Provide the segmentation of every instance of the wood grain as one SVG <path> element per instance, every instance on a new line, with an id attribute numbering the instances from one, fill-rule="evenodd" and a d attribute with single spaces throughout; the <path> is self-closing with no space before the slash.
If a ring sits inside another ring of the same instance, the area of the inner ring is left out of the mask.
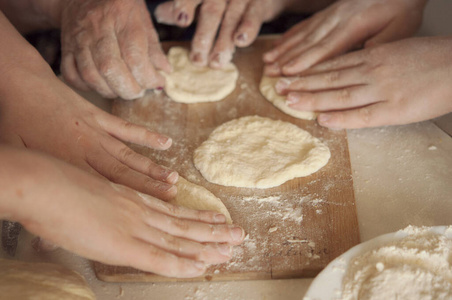
<path id="1" fill-rule="evenodd" d="M 346 131 L 332 131 L 321 127 L 314 121 L 300 120 L 284 114 L 263 98 L 258 89 L 263 67 L 261 58 L 263 51 L 271 47 L 271 39 L 261 38 L 249 48 L 237 50 L 234 60 L 240 73 L 236 90 L 224 100 L 214 103 L 182 104 L 171 101 L 164 93 L 158 94 L 150 92 L 143 98 L 133 101 L 115 100 L 113 107 L 113 113 L 129 121 L 143 125 L 173 138 L 173 147 L 167 151 L 156 151 L 136 146 L 133 149 L 161 164 L 176 170 L 187 179 L 208 189 L 223 201 L 229 210 L 235 223 L 243 227 L 249 235 L 243 244 L 235 248 L 234 257 L 227 263 L 210 267 L 204 276 L 183 281 L 266 279 L 308 277 L 314 276 L 332 260 L 359 242 L 359 236 Z M 330 148 L 332 156 L 327 165 L 316 173 L 304 178 L 296 178 L 272 189 L 253 189 L 226 187 L 207 182 L 194 167 L 192 156 L 194 151 L 215 128 L 227 121 L 247 115 L 258 115 L 290 122 L 318 137 Z M 94 261 L 94 269 L 98 279 L 115 282 L 138 281 L 154 282 L 182 280 L 163 277 L 126 267 L 108 266 Z M 165 49 L 175 45 L 188 47 L 188 43 L 165 43 Z"/>

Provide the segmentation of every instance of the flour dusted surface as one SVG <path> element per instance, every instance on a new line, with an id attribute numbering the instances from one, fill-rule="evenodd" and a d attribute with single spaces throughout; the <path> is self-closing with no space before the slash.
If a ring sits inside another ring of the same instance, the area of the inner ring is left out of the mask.
<path id="1" fill-rule="evenodd" d="M 316 113 L 307 111 L 301 111 L 293 109 L 286 104 L 286 96 L 280 95 L 276 92 L 275 85 L 282 77 L 273 77 L 263 76 L 259 88 L 262 95 L 276 107 L 285 113 L 289 115 L 297 118 L 311 120 L 316 118 Z"/>
<path id="2" fill-rule="evenodd" d="M 307 176 L 317 171 L 327 163 L 330 157 L 330 152 L 328 147 L 305 131 L 290 123 L 257 116 L 249 116 L 230 121 L 220 126 L 212 132 L 208 139 L 194 153 L 194 162 L 196 167 L 208 181 L 218 184 L 228 186 L 255 188 L 268 188 L 277 186 L 293 178 Z"/>
<path id="3" fill-rule="evenodd" d="M 357 257 L 350 262 L 349 270 L 344 278 L 342 299 L 367 299 L 371 300 L 404 299 L 452 299 L 452 270 L 451 266 L 452 240 L 444 236 L 424 230 L 414 230 L 410 228 L 412 234 L 400 240 L 386 245 Z"/>
<path id="4" fill-rule="evenodd" d="M 177 102 L 188 103 L 207 102 L 218 101 L 223 99 L 232 92 L 235 88 L 238 75 L 238 69 L 231 63 L 227 64 L 223 69 L 212 69 L 208 67 L 202 67 L 193 65 L 190 60 L 188 54 L 188 50 L 180 47 L 174 47 L 169 50 L 168 57 L 169 62 L 174 70 L 169 74 L 162 72 L 162 75 L 166 78 L 165 89 L 166 94 L 173 100 Z"/>

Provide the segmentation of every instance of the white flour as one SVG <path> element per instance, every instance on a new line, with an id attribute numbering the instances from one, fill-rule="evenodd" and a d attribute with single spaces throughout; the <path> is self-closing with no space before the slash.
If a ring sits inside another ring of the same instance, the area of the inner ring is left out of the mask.
<path id="1" fill-rule="evenodd" d="M 452 270 L 451 266 L 452 252 L 452 240 L 442 235 L 437 234 L 415 227 L 409 227 L 406 231 L 410 235 L 398 241 L 393 242 L 357 257 L 350 262 L 349 270 L 344 278 L 342 299 L 370 299 L 374 300 L 385 299 L 452 299 Z"/>

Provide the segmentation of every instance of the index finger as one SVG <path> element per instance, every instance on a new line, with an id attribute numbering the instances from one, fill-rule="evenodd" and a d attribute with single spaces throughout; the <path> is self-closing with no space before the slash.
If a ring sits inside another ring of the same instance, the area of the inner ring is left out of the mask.
<path id="1" fill-rule="evenodd" d="M 208 61 L 208 56 L 212 47 L 214 40 L 223 16 L 226 6 L 226 2 L 223 0 L 219 1 L 213 0 L 205 0 L 201 7 L 201 10 L 197 27 L 192 43 L 192 48 L 190 58 L 195 65 L 206 66 Z"/>

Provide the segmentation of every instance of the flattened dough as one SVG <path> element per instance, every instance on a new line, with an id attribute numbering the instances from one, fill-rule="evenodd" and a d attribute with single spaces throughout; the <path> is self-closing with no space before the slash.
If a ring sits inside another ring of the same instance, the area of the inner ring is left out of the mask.
<path id="1" fill-rule="evenodd" d="M 45 263 L 30 263 L 12 260 L 0 259 L 0 299 L 25 299 L 48 300 L 58 300 L 62 299 L 69 300 L 95 300 L 95 296 L 86 283 L 83 277 L 77 273 L 66 268 L 60 265 Z"/>
<path id="2" fill-rule="evenodd" d="M 293 109 L 286 105 L 286 97 L 278 94 L 275 89 L 275 85 L 279 79 L 284 77 L 271 77 L 263 76 L 261 80 L 260 87 L 260 91 L 264 97 L 276 107 L 285 113 L 291 116 L 302 119 L 312 120 L 316 118 L 317 114 L 314 112 L 300 111 Z"/>
<path id="3" fill-rule="evenodd" d="M 197 210 L 209 210 L 218 212 L 226 216 L 227 223 L 232 224 L 232 220 L 229 212 L 221 200 L 205 188 L 190 182 L 180 176 L 177 185 L 177 195 L 170 203 Z"/>
<path id="4" fill-rule="evenodd" d="M 233 120 L 223 124 L 214 130 L 209 137 L 194 153 L 194 162 L 196 167 L 207 180 L 220 185 L 253 188 L 268 188 L 277 186 L 291 179 L 310 175 L 326 165 L 330 157 L 330 152 L 328 147 L 305 131 L 290 123 L 257 116 L 249 116 Z"/>
<path id="5" fill-rule="evenodd" d="M 173 100 L 177 102 L 187 103 L 208 102 L 218 101 L 223 99 L 235 89 L 238 76 L 238 71 L 235 65 L 231 63 L 227 64 L 223 69 L 212 69 L 208 67 L 201 67 L 193 65 L 189 59 L 188 52 L 186 49 L 179 47 L 174 47 L 169 50 L 168 57 L 169 62 L 173 68 L 173 72 L 169 74 L 162 72 L 166 79 L 166 83 L 164 88 L 167 95 Z"/>

